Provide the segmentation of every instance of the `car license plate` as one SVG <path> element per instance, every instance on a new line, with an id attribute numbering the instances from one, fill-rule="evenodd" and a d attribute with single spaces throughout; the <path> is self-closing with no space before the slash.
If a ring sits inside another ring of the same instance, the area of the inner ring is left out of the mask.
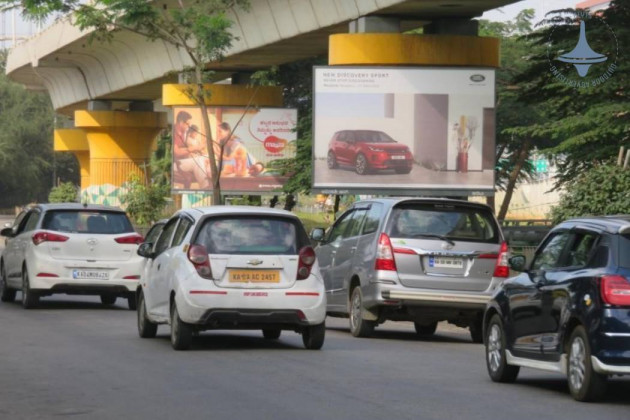
<path id="1" fill-rule="evenodd" d="M 436 268 L 464 268 L 464 262 L 462 258 L 442 257 L 429 257 L 429 266 Z"/>
<path id="2" fill-rule="evenodd" d="M 109 272 L 105 271 L 83 270 L 73 270 L 72 275 L 73 279 L 88 279 L 105 280 L 109 280 Z"/>
<path id="3" fill-rule="evenodd" d="M 278 270 L 229 270 L 229 279 L 230 283 L 279 283 L 280 279 L 280 274 Z"/>
<path id="4" fill-rule="evenodd" d="M 391 158 L 393 160 L 405 160 L 406 157 L 403 155 L 392 155 Z"/>

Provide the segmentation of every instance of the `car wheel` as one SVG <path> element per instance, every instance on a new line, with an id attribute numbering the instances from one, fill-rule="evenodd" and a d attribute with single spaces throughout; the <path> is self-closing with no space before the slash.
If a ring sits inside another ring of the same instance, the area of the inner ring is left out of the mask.
<path id="1" fill-rule="evenodd" d="M 338 166 L 335 154 L 331 151 L 329 151 L 327 157 L 327 165 L 328 169 L 336 169 Z"/>
<path id="2" fill-rule="evenodd" d="M 173 302 L 171 306 L 171 343 L 174 350 L 185 350 L 189 349 L 192 343 L 193 329 L 191 325 L 183 322 L 179 316 L 175 302 Z"/>
<path id="3" fill-rule="evenodd" d="M 158 325 L 152 322 L 148 319 L 144 297 L 142 292 L 140 292 L 138 298 L 137 324 L 139 336 L 142 338 L 153 338 L 156 336 Z"/>
<path id="4" fill-rule="evenodd" d="M 115 295 L 111 295 L 103 294 L 105 295 L 100 295 L 100 299 L 103 305 L 112 305 L 116 302 L 117 298 Z"/>
<path id="5" fill-rule="evenodd" d="M 265 339 L 274 340 L 279 338 L 281 334 L 281 330 L 279 329 L 263 329 L 262 332 L 263 332 L 263 336 Z"/>
<path id="6" fill-rule="evenodd" d="M 409 174 L 411 172 L 412 168 L 410 167 L 408 168 L 395 168 L 395 172 L 398 174 Z"/>
<path id="7" fill-rule="evenodd" d="M 506 353 L 506 339 L 502 322 L 500 316 L 495 314 L 491 319 L 487 329 L 485 349 L 486 351 L 486 360 L 487 368 L 490 378 L 495 382 L 509 383 L 515 381 L 519 373 L 520 367 L 507 364 Z"/>
<path id="8" fill-rule="evenodd" d="M 322 348 L 324 342 L 325 336 L 325 321 L 323 323 L 306 327 L 302 333 L 303 343 L 306 349 L 313 350 L 318 350 Z"/>
<path id="9" fill-rule="evenodd" d="M 596 373 L 593 368 L 591 360 L 591 352 L 588 337 L 583 326 L 577 326 L 573 331 L 569 340 L 567 369 L 569 389 L 573 398 L 579 401 L 594 401 L 600 399 L 603 395 L 606 389 L 606 376 Z"/>
<path id="10" fill-rule="evenodd" d="M 16 290 L 9 288 L 6 279 L 6 274 L 5 269 L 3 264 L 0 274 L 0 300 L 3 302 L 14 302 L 16 295 Z"/>
<path id="11" fill-rule="evenodd" d="M 358 337 L 368 337 L 372 334 L 376 324 L 376 322 L 363 319 L 363 311 L 362 292 L 360 286 L 358 286 L 353 289 L 350 301 L 350 314 L 349 318 L 350 330 L 353 336 Z"/>
<path id="12" fill-rule="evenodd" d="M 25 266 L 22 273 L 22 305 L 24 309 L 31 309 L 36 307 L 39 302 L 39 296 L 30 288 L 29 275 Z"/>
<path id="13" fill-rule="evenodd" d="M 478 344 L 483 343 L 483 334 L 482 319 L 477 319 L 479 320 L 475 320 L 469 327 L 469 330 L 472 342 Z"/>
<path id="14" fill-rule="evenodd" d="M 137 300 L 135 292 L 127 297 L 128 305 L 129 310 L 134 311 L 137 309 Z"/>
<path id="15" fill-rule="evenodd" d="M 437 328 L 437 322 L 435 322 L 428 324 L 424 324 L 416 322 L 414 322 L 414 324 L 417 335 L 422 336 L 429 336 L 434 334 Z"/>
<path id="16" fill-rule="evenodd" d="M 367 160 L 365 156 L 365 155 L 361 154 L 358 154 L 355 160 L 355 170 L 357 174 L 364 175 L 369 173 L 369 168 Z"/>

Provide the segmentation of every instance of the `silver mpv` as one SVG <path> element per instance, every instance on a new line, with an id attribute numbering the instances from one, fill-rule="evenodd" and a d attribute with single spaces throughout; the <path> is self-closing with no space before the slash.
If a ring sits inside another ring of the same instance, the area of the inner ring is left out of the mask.
<path id="1" fill-rule="evenodd" d="M 498 284 L 509 275 L 507 245 L 492 210 L 487 205 L 449 199 L 401 198 L 384 198 L 357 202 L 343 214 L 327 232 L 319 228 L 313 230 L 310 237 L 320 244 L 315 248 L 327 293 L 327 312 L 329 316 L 349 317 L 351 334 L 358 337 L 366 337 L 372 333 L 375 326 L 388 320 L 414 322 L 416 331 L 420 335 L 434 334 L 438 322 L 444 320 L 461 327 L 469 327 L 472 341 L 482 343 L 482 315 L 486 304 Z"/>

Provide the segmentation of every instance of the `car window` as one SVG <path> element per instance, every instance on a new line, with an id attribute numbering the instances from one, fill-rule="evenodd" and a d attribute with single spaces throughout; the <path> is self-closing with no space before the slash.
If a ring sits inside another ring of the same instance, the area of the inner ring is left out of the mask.
<path id="1" fill-rule="evenodd" d="M 345 232 L 350 222 L 353 211 L 351 210 L 344 214 L 340 217 L 331 230 L 326 240 L 327 243 L 334 242 L 334 241 L 342 239 Z"/>
<path id="2" fill-rule="evenodd" d="M 563 249 L 564 249 L 569 239 L 570 235 L 568 232 L 559 232 L 548 239 L 542 249 L 537 253 L 532 263 L 532 270 L 545 270 L 555 268 L 562 266 L 561 258 Z"/>
<path id="3" fill-rule="evenodd" d="M 177 226 L 179 218 L 173 218 L 166 224 L 164 228 L 157 241 L 155 248 L 155 254 L 156 256 L 160 254 L 169 248 L 173 234 Z"/>
<path id="4" fill-rule="evenodd" d="M 349 143 L 351 143 L 355 142 L 355 134 L 352 132 L 346 132 L 345 141 Z"/>
<path id="5" fill-rule="evenodd" d="M 573 240 L 568 256 L 569 259 L 567 265 L 571 267 L 582 267 L 586 266 L 592 254 L 599 235 L 592 233 L 576 233 Z"/>
<path id="6" fill-rule="evenodd" d="M 496 243 L 500 242 L 500 231 L 489 209 L 449 203 L 415 203 L 403 203 L 395 207 L 392 211 L 388 228 L 390 236 L 398 238 L 420 238 L 424 235 L 441 235 L 454 240 L 475 242 Z"/>
<path id="7" fill-rule="evenodd" d="M 148 243 L 152 243 L 155 245 L 156 242 L 165 225 L 165 223 L 160 223 L 152 226 L 145 238 L 144 242 Z"/>
<path id="8" fill-rule="evenodd" d="M 365 220 L 362 235 L 369 234 L 375 232 L 378 228 L 380 222 L 383 205 L 379 203 L 373 203 L 367 213 Z"/>
<path id="9" fill-rule="evenodd" d="M 345 142 L 346 140 L 346 132 L 339 132 L 336 139 L 338 141 Z"/>
<path id="10" fill-rule="evenodd" d="M 303 227 L 299 221 L 291 218 L 272 216 L 222 216 L 205 219 L 193 243 L 205 246 L 210 254 L 247 254 L 270 255 L 295 255 L 304 246 L 308 245 L 309 241 Z"/>
<path id="11" fill-rule="evenodd" d="M 362 209 L 356 209 L 353 213 L 346 232 L 343 236 L 343 238 L 350 237 L 358 236 L 360 233 L 363 226 L 363 222 L 367 213 L 367 207 Z"/>
<path id="12" fill-rule="evenodd" d="M 45 213 L 42 223 L 42 228 L 48 230 L 72 233 L 101 234 L 119 234 L 123 233 L 134 232 L 133 227 L 126 214 L 121 212 L 86 210 L 52 210 Z"/>
<path id="13" fill-rule="evenodd" d="M 18 227 L 24 219 L 28 213 L 27 211 L 21 211 L 15 219 L 13 223 L 12 227 Z"/>
<path id="14" fill-rule="evenodd" d="M 24 226 L 21 232 L 27 232 L 31 231 L 35 229 L 39 220 L 40 213 L 36 211 L 32 211 L 27 217 L 26 222 L 25 220 Z"/>
<path id="15" fill-rule="evenodd" d="M 174 236 L 172 246 L 177 246 L 181 244 L 183 240 L 191 226 L 192 226 L 193 222 L 186 218 L 181 218 L 181 219 Z"/>

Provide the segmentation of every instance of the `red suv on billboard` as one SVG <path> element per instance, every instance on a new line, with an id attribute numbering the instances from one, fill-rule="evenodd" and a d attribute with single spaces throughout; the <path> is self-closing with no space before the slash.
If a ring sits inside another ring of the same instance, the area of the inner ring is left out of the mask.
<path id="1" fill-rule="evenodd" d="M 327 165 L 329 169 L 334 169 L 340 166 L 352 166 L 358 174 L 364 175 L 376 170 L 383 170 L 392 169 L 401 174 L 407 174 L 411 172 L 414 159 L 412 153 L 406 145 L 400 144 L 384 132 L 375 130 L 343 130 L 335 133 L 330 143 L 327 158 Z"/>

